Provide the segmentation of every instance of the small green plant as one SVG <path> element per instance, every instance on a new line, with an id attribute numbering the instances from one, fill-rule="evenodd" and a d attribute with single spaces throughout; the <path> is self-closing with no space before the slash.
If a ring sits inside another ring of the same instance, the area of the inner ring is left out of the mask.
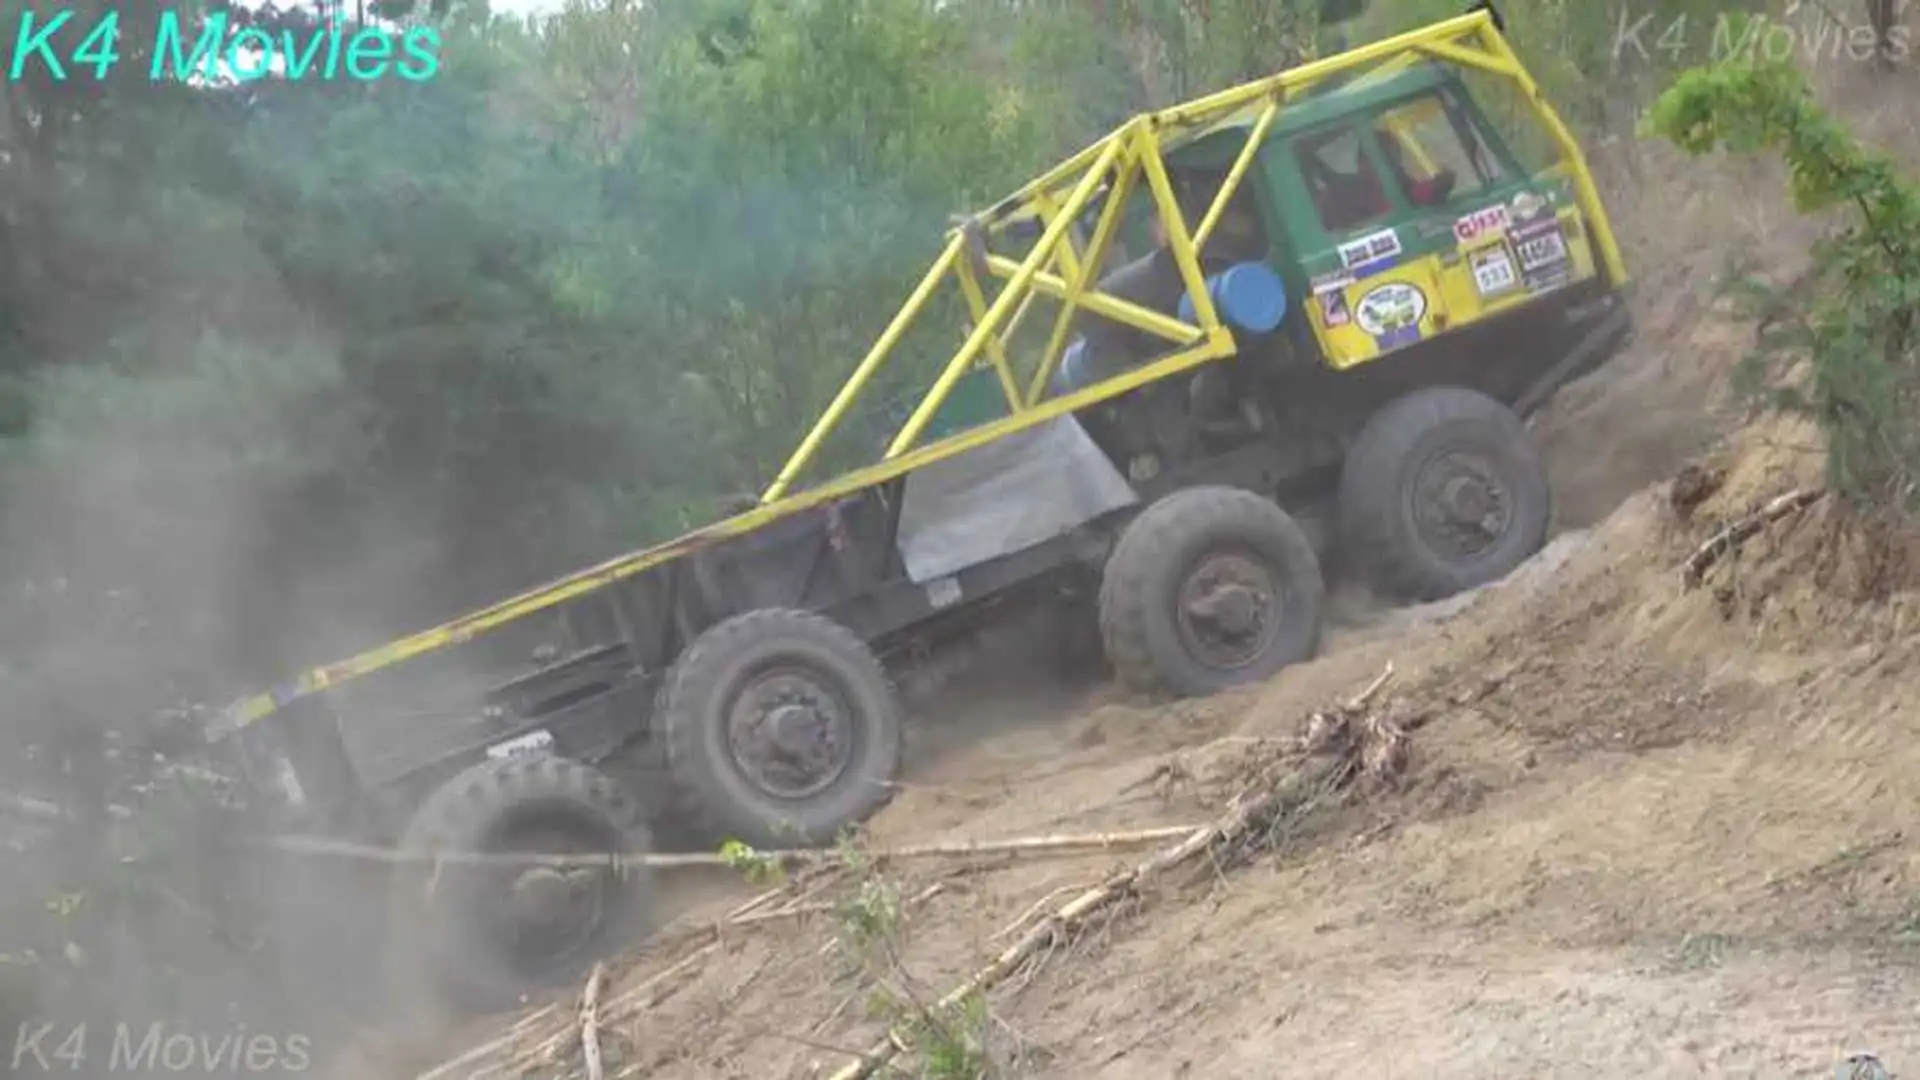
<path id="1" fill-rule="evenodd" d="M 909 1042 L 918 1050 L 921 1080 L 983 1080 L 992 1072 L 984 1038 L 990 1023 L 985 995 L 975 992 L 947 1008 L 935 1007 L 926 1009 L 910 1006 L 902 1024 Z"/>
<path id="2" fill-rule="evenodd" d="M 749 884 L 762 887 L 784 884 L 786 878 L 785 870 L 777 858 L 761 853 L 749 845 L 736 839 L 730 839 L 722 843 L 719 854 L 728 867 L 742 874 Z"/>
<path id="3" fill-rule="evenodd" d="M 868 855 L 848 836 L 838 844 L 838 859 L 854 883 L 853 890 L 836 905 L 835 914 L 839 927 L 838 938 L 844 952 L 857 963 L 870 966 L 875 962 L 892 957 L 903 914 L 900 894 L 896 886 L 877 871 Z"/>
<path id="4" fill-rule="evenodd" d="M 1911 520 L 1920 506 L 1920 427 L 1910 420 L 1920 399 L 1920 364 L 1916 358 L 1916 312 L 1920 312 L 1920 187 L 1885 157 L 1872 152 L 1817 104 L 1801 71 L 1786 63 L 1730 63 L 1685 71 L 1653 106 L 1647 128 L 1695 156 L 1722 149 L 1737 153 L 1778 152 L 1787 163 L 1793 204 L 1803 213 L 1835 212 L 1845 215 L 1840 228 L 1814 245 L 1810 273 L 1787 294 L 1750 281 L 1744 291 L 1761 297 L 1776 315 L 1762 324 L 1755 349 L 1736 373 L 1736 389 L 1760 404 L 1814 421 L 1826 438 L 1828 483 L 1853 506 Z"/>
<path id="5" fill-rule="evenodd" d="M 900 1066 L 890 1066 L 885 1075 L 896 1077 L 914 1076 L 924 1080 L 984 1080 L 990 1073 L 986 1042 L 990 1019 L 984 994 L 972 993 L 956 1003 L 927 1005 L 913 990 L 915 984 L 902 964 L 900 936 L 905 923 L 905 908 L 898 886 L 879 871 L 870 855 L 848 834 L 837 845 L 835 859 L 848 876 L 850 887 L 835 907 L 836 941 L 844 958 L 852 963 L 852 974 L 871 985 L 864 1004 L 867 1018 L 884 1023 L 916 1051 L 917 1065 L 913 1072 L 902 1072 Z"/>

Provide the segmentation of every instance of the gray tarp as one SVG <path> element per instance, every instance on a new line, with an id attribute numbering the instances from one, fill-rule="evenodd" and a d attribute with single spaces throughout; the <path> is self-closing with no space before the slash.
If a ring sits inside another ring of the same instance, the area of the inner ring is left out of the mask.
<path id="1" fill-rule="evenodd" d="M 1070 414 L 916 470 L 907 476 L 897 540 L 910 579 L 922 584 L 988 560 L 1034 546 L 1101 515 L 1137 502 L 1138 494 Z"/>

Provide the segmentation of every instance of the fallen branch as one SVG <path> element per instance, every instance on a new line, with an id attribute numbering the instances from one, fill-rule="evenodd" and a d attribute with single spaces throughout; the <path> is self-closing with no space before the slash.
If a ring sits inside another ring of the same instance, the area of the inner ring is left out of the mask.
<path id="1" fill-rule="evenodd" d="M 1695 550 L 1682 567 L 1683 586 L 1688 589 L 1698 586 L 1709 569 L 1772 523 L 1812 505 L 1827 494 L 1824 488 L 1798 489 L 1774 498 L 1757 510 L 1720 530 Z"/>
<path id="2" fill-rule="evenodd" d="M 721 948 L 724 929 L 782 918 L 794 917 L 831 909 L 831 905 L 809 906 L 774 912 L 746 912 L 704 928 L 713 938 L 673 964 L 606 1002 L 598 1011 L 609 1022 L 625 1022 L 654 1007 L 662 998 L 661 990 L 681 976 L 693 970 Z M 507 1065 L 492 1072 L 477 1071 L 462 1075 L 462 1080 L 476 1080 L 489 1076 L 514 1077 L 530 1075 L 563 1056 L 571 1039 L 571 1031 L 563 1030 L 544 1039 L 526 1051 L 514 1055 Z M 944 892 L 943 885 L 935 884 L 906 900 L 903 906 L 909 910 Z M 417 1080 L 452 1075 L 443 1066 Z M 471 1064 L 479 1058 L 463 1054 L 464 1063 Z M 497 1041 L 489 1045 L 494 1051 L 505 1048 Z"/>
<path id="3" fill-rule="evenodd" d="M 1042 949 L 1085 924 L 1089 918 L 1136 894 L 1151 880 L 1218 846 L 1237 843 L 1287 812 L 1303 813 L 1366 769 L 1403 767 L 1405 734 L 1389 722 L 1363 715 L 1362 710 L 1392 677 L 1391 665 L 1379 678 L 1343 706 L 1311 715 L 1300 748 L 1315 757 L 1304 767 L 1262 793 L 1248 793 L 1218 822 L 1192 830 L 1182 841 L 1075 897 L 1040 921 L 981 969 L 952 989 L 931 1010 L 934 1014 L 949 1014 L 975 994 L 989 990 L 1023 966 Z M 854 1061 L 833 1074 L 830 1080 L 866 1080 L 908 1046 L 909 1029 L 896 1024 Z"/>
<path id="4" fill-rule="evenodd" d="M 469 1067 L 494 1055 L 509 1050 L 558 1011 L 557 1006 L 550 1003 L 522 1017 L 501 1035 L 478 1045 L 418 1076 L 417 1080 L 471 1080 L 480 1074 L 467 1071 Z M 786 886 L 762 892 L 728 912 L 720 921 L 721 925 L 744 925 L 758 921 L 759 909 L 787 893 Z M 699 929 L 717 934 L 717 930 L 709 924 Z"/>
<path id="5" fill-rule="evenodd" d="M 524 1016 L 499 1036 L 473 1047 L 417 1076 L 415 1080 L 472 1080 L 485 1074 L 474 1069 L 480 1062 L 511 1047 L 559 1010 L 550 1003 Z"/>
<path id="6" fill-rule="evenodd" d="M 407 851 L 315 836 L 282 836 L 260 841 L 263 846 L 286 853 L 328 856 L 395 864 L 547 866 L 559 869 L 602 867 L 646 867 L 659 869 L 732 866 L 731 858 L 717 853 L 644 853 L 561 855 L 533 853 L 489 853 L 450 851 Z M 1190 832 L 1193 826 L 1175 826 L 1120 832 L 1042 836 L 910 846 L 864 852 L 864 857 L 877 864 L 905 860 L 1004 854 L 1084 854 L 1089 851 L 1121 849 L 1148 845 Z M 792 849 L 755 852 L 753 858 L 790 866 L 831 865 L 842 857 L 834 849 Z"/>
<path id="7" fill-rule="evenodd" d="M 605 975 L 604 963 L 595 962 L 584 991 L 581 1008 L 580 1031 L 581 1050 L 588 1080 L 604 1080 L 604 1073 L 601 1049 L 598 1038 L 599 1014 L 599 999 Z"/>

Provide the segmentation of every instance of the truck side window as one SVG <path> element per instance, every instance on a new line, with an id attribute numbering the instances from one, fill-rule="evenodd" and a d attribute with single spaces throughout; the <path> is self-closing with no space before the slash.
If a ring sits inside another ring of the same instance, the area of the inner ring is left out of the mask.
<path id="1" fill-rule="evenodd" d="M 1422 96 L 1384 111 L 1375 122 L 1382 150 L 1394 165 L 1398 181 L 1414 206 L 1439 206 L 1456 197 L 1470 196 L 1503 179 L 1498 166 L 1477 130 L 1438 93 Z"/>
<path id="2" fill-rule="evenodd" d="M 1383 183 L 1363 150 L 1358 134 L 1352 127 L 1343 126 L 1331 131 L 1304 137 L 1296 143 L 1296 154 L 1300 171 L 1324 229 L 1331 234 L 1340 234 L 1360 228 L 1385 218 L 1393 211 Z"/>
<path id="3" fill-rule="evenodd" d="M 1230 262 L 1265 258 L 1269 243 L 1254 201 L 1255 175 L 1249 174 L 1236 188 L 1209 239 L 1203 256 Z M 1185 169 L 1174 171 L 1172 179 L 1187 227 L 1197 231 L 1226 179 L 1227 169 Z"/>

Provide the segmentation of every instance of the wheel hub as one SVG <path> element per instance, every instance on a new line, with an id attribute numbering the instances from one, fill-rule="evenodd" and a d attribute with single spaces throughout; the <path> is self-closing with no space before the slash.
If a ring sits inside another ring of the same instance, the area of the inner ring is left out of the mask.
<path id="1" fill-rule="evenodd" d="M 767 793 L 781 798 L 798 799 L 814 795 L 831 785 L 846 768 L 854 733 L 847 708 L 836 694 L 806 673 L 784 671 L 766 674 L 747 687 L 736 700 L 729 719 L 729 740 L 735 764 L 746 778 Z"/>
<path id="2" fill-rule="evenodd" d="M 487 920 L 517 967 L 533 970 L 576 951 L 599 930 L 605 913 L 604 904 L 610 881 L 609 871 L 595 867 L 534 866 L 482 868 L 491 884 L 484 902 Z M 510 826 L 483 850 L 499 853 L 530 852 L 559 855 L 581 855 L 600 849 L 597 842 L 577 832 L 543 822 Z"/>
<path id="3" fill-rule="evenodd" d="M 1198 597 L 1188 605 L 1189 612 L 1197 619 L 1208 623 L 1226 634 L 1243 634 L 1256 627 L 1260 613 L 1260 598 L 1247 587 L 1236 582 L 1218 586 Z"/>
<path id="4" fill-rule="evenodd" d="M 1483 522 L 1491 510 L 1494 502 L 1493 494 L 1483 482 L 1474 477 L 1460 476 L 1449 479 L 1443 498 L 1448 517 L 1455 523 L 1462 525 L 1475 525 Z"/>
<path id="5" fill-rule="evenodd" d="M 1182 585 L 1177 600 L 1176 625 L 1186 651 L 1198 661 L 1214 668 L 1238 668 L 1254 661 L 1264 652 L 1277 629 L 1281 592 L 1273 576 L 1261 561 L 1237 552 L 1212 554 L 1199 562 Z"/>
<path id="6" fill-rule="evenodd" d="M 1434 455 L 1421 468 L 1409 490 L 1410 513 L 1418 538 L 1435 554 L 1446 559 L 1472 559 L 1495 545 L 1511 526 L 1513 515 L 1507 485 L 1495 466 L 1478 455 L 1463 449 Z"/>
<path id="7" fill-rule="evenodd" d="M 578 901 L 581 891 L 581 884 L 571 876 L 553 867 L 538 867 L 521 873 L 512 884 L 511 910 L 515 919 L 543 925 L 550 925 L 563 920 Z"/>
<path id="8" fill-rule="evenodd" d="M 766 723 L 766 731 L 774 749 L 791 758 L 803 759 L 828 737 L 828 719 L 811 706 L 787 703 L 779 705 L 769 711 Z"/>

